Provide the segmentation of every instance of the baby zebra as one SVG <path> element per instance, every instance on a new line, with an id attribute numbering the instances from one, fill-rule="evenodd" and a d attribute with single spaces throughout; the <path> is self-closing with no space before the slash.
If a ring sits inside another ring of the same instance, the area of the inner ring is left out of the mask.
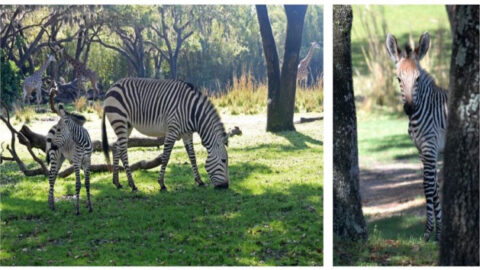
<path id="1" fill-rule="evenodd" d="M 76 214 L 79 215 L 79 192 L 81 187 L 80 174 L 80 168 L 84 169 L 85 181 L 85 186 L 87 193 L 87 197 L 89 212 L 93 212 L 90 200 L 89 170 L 92 151 L 92 143 L 88 132 L 83 126 L 86 120 L 83 116 L 69 113 L 65 111 L 62 105 L 59 105 L 58 113 L 61 117 L 57 124 L 50 129 L 47 136 L 46 151 L 46 161 L 50 164 L 49 181 L 50 188 L 48 202 L 50 208 L 54 211 L 54 183 L 59 170 L 66 159 L 73 163 L 76 179 Z"/>

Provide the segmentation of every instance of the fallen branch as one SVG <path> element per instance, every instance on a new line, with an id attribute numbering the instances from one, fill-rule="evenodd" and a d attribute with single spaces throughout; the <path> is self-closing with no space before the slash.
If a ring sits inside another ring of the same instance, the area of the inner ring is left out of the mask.
<path id="1" fill-rule="evenodd" d="M 295 124 L 299 124 L 304 123 L 311 122 L 319 120 L 323 120 L 323 115 L 319 117 L 315 117 L 309 118 L 301 117 L 300 120 L 295 122 Z"/>
<path id="2" fill-rule="evenodd" d="M 33 132 L 27 125 L 23 125 L 20 132 L 25 138 L 25 139 L 29 141 L 32 147 L 40 149 L 45 152 L 46 144 L 46 136 Z M 128 139 L 128 147 L 154 147 L 152 146 L 158 147 L 164 144 L 164 138 L 138 138 L 134 137 Z M 98 140 L 92 142 L 93 146 L 93 151 L 102 151 L 102 142 Z M 24 144 L 25 141 L 20 140 L 20 143 Z"/>
<path id="3" fill-rule="evenodd" d="M 24 135 L 20 133 L 11 125 L 10 121 L 10 117 L 8 109 L 5 103 L 1 101 L 2 106 L 6 112 L 6 119 L 3 115 L 0 115 L 0 120 L 2 120 L 11 132 L 11 148 L 7 145 L 7 149 L 12 156 L 12 159 L 16 161 L 20 169 L 25 175 L 29 176 L 43 174 L 48 177 L 48 169 L 44 162 L 35 155 L 32 150 L 32 146 L 28 140 Z M 29 170 L 18 156 L 16 152 L 15 145 L 15 135 L 19 136 L 18 137 L 19 141 L 23 141 L 23 143 L 27 148 L 28 151 L 35 161 L 40 165 L 40 169 Z"/>

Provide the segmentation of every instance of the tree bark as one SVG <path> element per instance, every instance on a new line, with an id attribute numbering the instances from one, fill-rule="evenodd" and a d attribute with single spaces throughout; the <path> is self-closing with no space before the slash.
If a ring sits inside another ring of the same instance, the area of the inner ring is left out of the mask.
<path id="1" fill-rule="evenodd" d="M 333 44 L 335 44 L 333 51 L 333 65 L 334 77 L 333 86 L 334 90 L 333 149 L 333 177 L 334 199 L 334 221 L 333 219 L 334 232 L 340 239 L 347 240 L 363 240 L 367 238 L 367 229 L 362 210 L 361 200 L 359 190 L 359 175 L 357 141 L 357 129 L 352 76 L 350 35 L 353 17 L 351 6 L 337 6 L 333 6 L 333 19 L 334 23 L 333 36 Z"/>
<path id="2" fill-rule="evenodd" d="M 453 8 L 447 8 L 453 33 L 452 53 L 450 73 L 448 116 L 448 126 L 444 160 L 444 170 L 443 203 L 442 232 L 440 246 L 439 264 L 460 266 L 467 265 L 479 265 L 479 113 L 479 84 L 480 80 L 479 57 L 479 6 L 457 6 Z"/>
<path id="3" fill-rule="evenodd" d="M 299 60 L 299 54 L 301 46 L 304 18 L 306 13 L 307 7 L 306 5 L 300 6 L 290 5 L 286 5 L 285 10 L 287 18 L 287 29 L 284 55 L 281 73 L 280 88 L 280 93 L 279 106 L 275 108 L 280 111 L 281 117 L 280 121 L 277 123 L 276 130 L 295 130 L 293 122 L 295 105 L 296 83 L 297 72 Z"/>
<path id="4" fill-rule="evenodd" d="M 296 86 L 296 77 L 298 65 L 298 61 L 301 44 L 304 19 L 307 7 L 304 5 L 286 5 L 285 10 L 287 17 L 287 33 L 285 43 L 285 50 L 281 73 L 280 74 L 278 55 L 268 15 L 267 7 L 264 5 L 257 5 L 256 7 L 265 58 L 267 67 L 268 81 L 267 126 L 267 131 L 274 132 L 289 130 L 295 130 L 293 122 Z"/>
<path id="5" fill-rule="evenodd" d="M 278 110 L 276 110 L 280 88 L 280 71 L 278 54 L 269 19 L 267 7 L 264 5 L 257 5 L 256 7 L 263 47 L 264 54 L 267 68 L 268 86 L 267 118 L 267 131 L 272 131 L 274 127 L 272 119 L 280 119 L 281 117 Z"/>

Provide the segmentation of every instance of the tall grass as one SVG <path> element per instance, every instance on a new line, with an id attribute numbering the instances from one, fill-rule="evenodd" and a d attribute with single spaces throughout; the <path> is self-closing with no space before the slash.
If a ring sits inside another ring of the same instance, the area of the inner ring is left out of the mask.
<path id="1" fill-rule="evenodd" d="M 268 87 L 266 83 L 256 83 L 252 75 L 245 72 L 242 76 L 234 78 L 232 86 L 227 88 L 226 92 L 217 94 L 211 97 L 211 99 L 215 106 L 221 110 L 230 112 L 232 115 L 243 114 L 256 114 L 266 112 L 267 106 Z M 321 83 L 322 79 L 319 79 L 317 84 L 306 88 L 301 88 L 297 86 L 296 92 L 295 109 L 296 112 L 323 112 L 323 88 Z"/>
<path id="2" fill-rule="evenodd" d="M 368 111 L 379 107 L 386 108 L 392 112 L 398 112 L 402 110 L 402 103 L 399 85 L 396 81 L 395 66 L 388 54 L 385 43 L 386 37 L 388 32 L 386 19 L 383 7 L 374 8 L 370 6 L 366 6 L 357 17 L 360 22 L 355 30 L 365 33 L 366 39 L 361 48 L 364 63 L 358 63 L 357 67 L 354 66 L 354 86 L 358 102 L 359 108 Z M 450 58 L 448 53 L 445 52 L 451 49 L 447 43 L 447 36 L 448 30 L 441 28 L 430 31 L 431 41 L 430 48 L 427 54 L 421 62 L 422 68 L 432 75 L 439 86 L 447 88 L 448 84 L 449 62 Z M 408 41 L 411 46 L 418 45 L 419 36 L 413 36 L 411 29 L 408 33 Z M 360 67 L 362 64 L 366 65 L 367 71 L 363 74 Z M 398 39 L 402 39 L 401 33 L 393 33 Z M 403 47 L 401 41 L 399 41 L 399 46 Z"/>
<path id="3" fill-rule="evenodd" d="M 87 102 L 87 98 L 84 96 L 80 96 L 79 98 L 74 101 L 74 106 L 77 111 L 81 112 L 86 109 Z"/>

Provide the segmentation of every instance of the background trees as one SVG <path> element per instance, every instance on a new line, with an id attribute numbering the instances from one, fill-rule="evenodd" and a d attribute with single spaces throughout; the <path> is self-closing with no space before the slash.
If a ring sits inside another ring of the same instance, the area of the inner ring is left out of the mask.
<path id="1" fill-rule="evenodd" d="M 11 61 L 18 68 L 21 81 L 39 67 L 44 62 L 47 53 L 51 53 L 48 42 L 61 44 L 72 57 L 87 64 L 88 68 L 96 71 L 101 79 L 103 89 L 107 89 L 115 81 L 122 77 L 129 76 L 165 78 L 177 78 L 189 81 L 211 92 L 223 91 L 231 85 L 235 78 L 245 75 L 258 84 L 266 81 L 266 68 L 263 56 L 261 40 L 255 8 L 251 6 L 176 6 L 169 5 L 159 6 L 100 6 L 96 5 L 84 6 L 53 6 L 3 6 L 0 15 L 0 42 L 2 50 L 2 62 Z M 304 29 L 300 51 L 300 57 L 305 56 L 311 41 L 321 42 L 322 34 L 322 6 L 310 6 L 306 15 L 308 27 Z M 283 7 L 273 6 L 269 8 L 274 16 L 271 20 L 274 36 L 279 46 L 279 52 L 283 54 L 287 20 Z M 74 72 L 59 58 L 59 61 L 50 67 L 47 74 L 52 76 L 56 74 L 69 81 L 74 78 Z M 322 72 L 321 59 L 322 52 L 316 51 L 311 66 L 314 80 Z M 19 95 L 21 86 L 12 90 Z"/>

